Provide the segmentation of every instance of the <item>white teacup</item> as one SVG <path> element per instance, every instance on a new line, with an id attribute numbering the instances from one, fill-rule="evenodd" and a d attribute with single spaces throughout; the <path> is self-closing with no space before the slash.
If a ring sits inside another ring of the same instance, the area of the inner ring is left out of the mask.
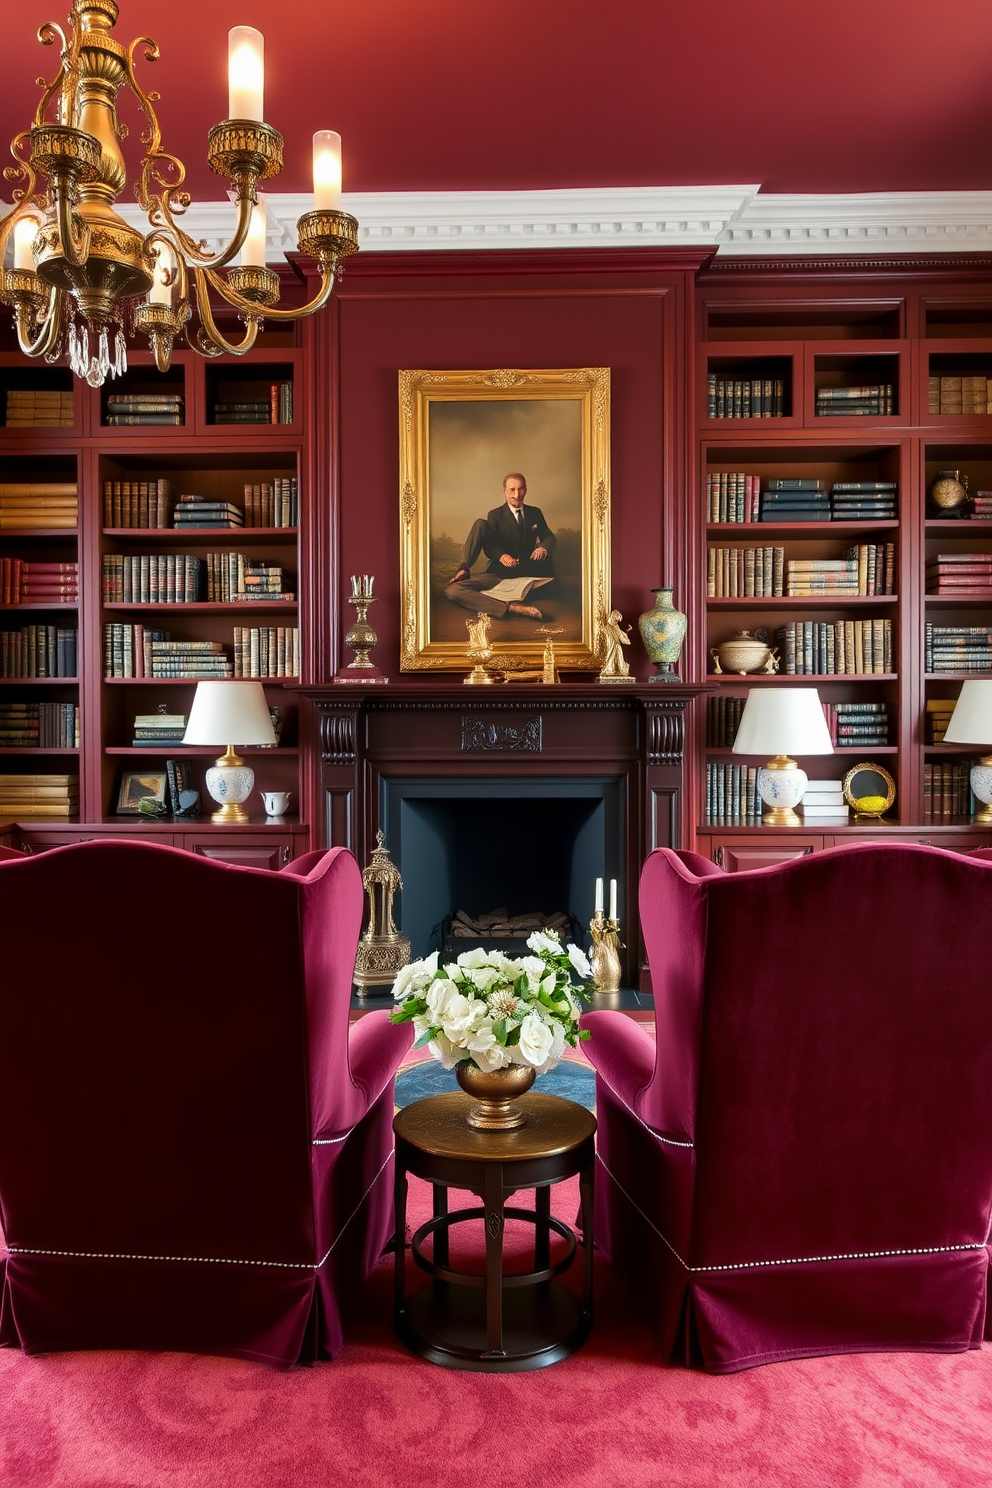
<path id="1" fill-rule="evenodd" d="M 272 816 L 281 816 L 286 813 L 292 792 L 261 792 L 267 815 Z"/>

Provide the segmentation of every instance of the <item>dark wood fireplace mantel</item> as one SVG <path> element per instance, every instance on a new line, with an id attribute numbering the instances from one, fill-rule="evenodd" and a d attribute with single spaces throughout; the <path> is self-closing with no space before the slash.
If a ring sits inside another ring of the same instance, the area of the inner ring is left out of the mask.
<path id="1" fill-rule="evenodd" d="M 486 778 L 523 781 L 606 778 L 618 784 L 623 818 L 624 863 L 617 865 L 622 906 L 636 906 L 637 881 L 645 855 L 658 846 L 683 846 L 682 806 L 685 709 L 706 688 L 680 685 L 583 683 L 499 685 L 471 688 L 458 681 L 421 681 L 370 686 L 330 684 L 299 689 L 313 707 L 315 770 L 311 815 L 315 846 L 348 845 L 363 864 L 368 858 L 378 830 L 383 783 L 395 779 L 478 781 L 483 792 Z M 630 912 L 621 932 L 628 943 L 627 985 L 642 985 L 643 954 Z"/>

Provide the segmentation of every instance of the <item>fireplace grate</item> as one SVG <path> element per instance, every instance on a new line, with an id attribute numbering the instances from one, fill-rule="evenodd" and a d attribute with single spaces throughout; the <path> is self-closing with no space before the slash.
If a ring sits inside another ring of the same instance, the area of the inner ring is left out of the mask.
<path id="1" fill-rule="evenodd" d="M 547 913 L 539 909 L 512 915 L 504 905 L 492 910 L 474 915 L 460 908 L 441 923 L 440 948 L 443 954 L 452 956 L 477 946 L 487 950 L 501 950 L 512 956 L 528 954 L 527 939 L 535 930 L 555 930 L 564 944 L 571 942 L 581 944 L 581 927 L 574 917 L 563 911 Z"/>

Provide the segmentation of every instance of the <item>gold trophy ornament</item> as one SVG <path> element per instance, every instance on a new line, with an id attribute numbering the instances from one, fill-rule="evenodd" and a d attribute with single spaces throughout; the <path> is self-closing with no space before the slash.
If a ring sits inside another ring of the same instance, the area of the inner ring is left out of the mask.
<path id="1" fill-rule="evenodd" d="M 380 829 L 376 835 L 377 847 L 372 851 L 371 861 L 362 874 L 363 882 L 369 901 L 369 923 L 358 944 L 353 980 L 360 996 L 364 996 L 369 988 L 392 987 L 399 970 L 411 960 L 411 941 L 396 931 L 392 911 L 395 892 L 403 887 L 401 876 L 384 845 L 384 834 Z"/>

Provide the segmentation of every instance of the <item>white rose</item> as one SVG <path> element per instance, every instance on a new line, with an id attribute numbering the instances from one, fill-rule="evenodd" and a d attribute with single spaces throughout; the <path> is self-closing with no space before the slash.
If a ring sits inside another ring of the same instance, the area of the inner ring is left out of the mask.
<path id="1" fill-rule="evenodd" d="M 539 1069 L 543 1069 L 550 1054 L 553 1042 L 553 1031 L 536 1014 L 530 1013 L 521 1021 L 518 1047 L 523 1061 Z"/>
<path id="2" fill-rule="evenodd" d="M 487 1070 L 495 1070 L 505 1067 L 511 1063 L 508 1050 L 494 1041 L 492 1045 L 483 1049 L 473 1050 L 473 1058 L 480 1068 Z"/>
<path id="3" fill-rule="evenodd" d="M 472 970 L 472 974 L 470 980 L 473 987 L 485 993 L 502 979 L 502 972 L 490 966 L 483 966 Z"/>
<path id="4" fill-rule="evenodd" d="M 562 947 L 557 935 L 552 932 L 535 931 L 528 937 L 527 942 L 528 947 L 538 953 L 545 952 L 554 955 L 560 955 Z"/>
<path id="5" fill-rule="evenodd" d="M 488 964 L 486 952 L 478 947 L 458 955 L 457 962 L 459 966 L 472 969 L 482 967 Z"/>
<path id="6" fill-rule="evenodd" d="M 444 1023 L 447 1009 L 452 999 L 458 998 L 463 1001 L 459 988 L 453 981 L 442 978 L 432 983 L 427 993 L 426 1002 L 427 1011 L 432 1025 L 440 1025 Z"/>
<path id="7" fill-rule="evenodd" d="M 434 1039 L 430 1040 L 427 1047 L 434 1058 L 438 1060 L 446 1070 L 451 1070 L 464 1056 L 464 1051 L 453 1046 L 443 1033 L 439 1033 Z"/>
<path id="8" fill-rule="evenodd" d="M 591 976 L 591 968 L 585 953 L 578 947 L 570 943 L 567 948 L 568 959 L 579 976 L 584 979 Z"/>
<path id="9" fill-rule="evenodd" d="M 399 971 L 393 985 L 393 995 L 395 1000 L 400 1001 L 412 992 L 422 990 L 431 980 L 437 970 L 438 954 L 435 950 L 428 958 L 409 963 Z"/>

